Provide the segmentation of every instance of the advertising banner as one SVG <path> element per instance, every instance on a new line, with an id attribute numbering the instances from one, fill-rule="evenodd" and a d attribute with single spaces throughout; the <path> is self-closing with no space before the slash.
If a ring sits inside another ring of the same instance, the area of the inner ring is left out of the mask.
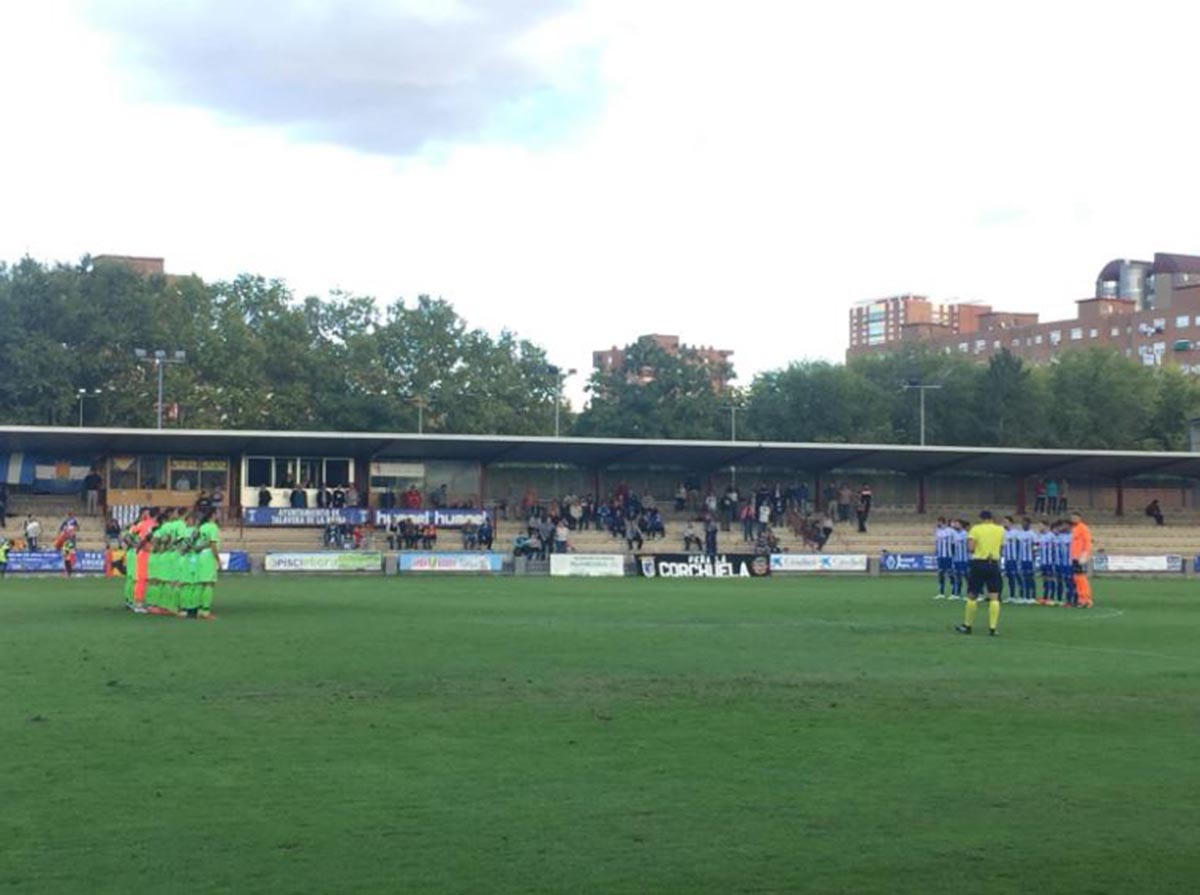
<path id="1" fill-rule="evenodd" d="M 367 572 L 380 573 L 383 569 L 383 554 L 375 551 L 330 551 L 328 552 L 294 553 L 267 553 L 264 558 L 264 570 L 268 572 Z"/>
<path id="2" fill-rule="evenodd" d="M 251 569 L 249 553 L 242 551 L 235 551 L 231 552 L 219 552 L 220 569 L 224 572 L 239 573 L 249 573 Z"/>
<path id="3" fill-rule="evenodd" d="M 472 552 L 450 553 L 413 552 L 397 554 L 397 572 L 451 572 L 494 573 L 503 571 L 504 555 L 497 553 L 476 553 Z"/>
<path id="4" fill-rule="evenodd" d="M 607 577 L 623 577 L 625 573 L 625 557 L 621 555 L 595 554 L 551 554 L 550 559 L 550 576 Z"/>
<path id="5" fill-rule="evenodd" d="M 1183 569 L 1183 557 L 1178 555 L 1139 556 L 1123 555 L 1096 554 L 1093 558 L 1093 570 L 1098 573 L 1160 572 L 1180 573 Z"/>
<path id="6" fill-rule="evenodd" d="M 881 572 L 937 572 L 937 558 L 935 554 L 912 553 L 893 553 L 885 552 L 880 556 L 879 565 Z"/>
<path id="7" fill-rule="evenodd" d="M 370 510 L 358 508 L 333 509 L 329 508 L 310 508 L 256 507 L 243 509 L 244 524 L 253 527 L 323 527 L 330 524 L 342 524 L 357 525 L 369 522 Z"/>
<path id="8" fill-rule="evenodd" d="M 840 572 L 861 573 L 868 571 L 868 557 L 864 554 L 788 554 L 771 554 L 770 563 L 772 572 Z"/>
<path id="9" fill-rule="evenodd" d="M 11 551 L 8 555 L 7 573 L 19 573 L 64 572 L 64 566 L 61 554 L 56 551 Z M 77 551 L 74 571 L 79 572 L 103 574 L 105 570 L 105 551 Z"/>
<path id="10" fill-rule="evenodd" d="M 377 525 L 386 527 L 393 519 L 398 523 L 405 518 L 411 522 L 422 525 L 433 524 L 440 528 L 459 528 L 469 524 L 481 525 L 487 517 L 487 512 L 483 509 L 466 508 L 452 509 L 411 509 L 397 508 L 376 510 L 374 516 Z"/>
<path id="11" fill-rule="evenodd" d="M 766 555 L 744 554 L 717 554 L 713 556 L 702 554 L 658 554 L 654 555 L 638 555 L 636 563 L 640 577 L 675 578 L 708 577 L 713 578 L 747 578 L 768 576 L 771 570 L 770 558 Z"/>

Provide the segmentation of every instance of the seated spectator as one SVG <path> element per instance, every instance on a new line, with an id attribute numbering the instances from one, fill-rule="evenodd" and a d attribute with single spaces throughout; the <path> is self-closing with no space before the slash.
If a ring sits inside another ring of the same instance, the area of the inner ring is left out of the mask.
<path id="1" fill-rule="evenodd" d="M 331 495 L 329 506 L 335 509 L 343 509 L 346 505 L 346 493 L 344 489 L 339 486 L 334 489 Z"/>
<path id="2" fill-rule="evenodd" d="M 656 508 L 649 511 L 645 524 L 645 532 L 647 537 L 654 538 L 656 537 L 661 538 L 665 537 L 665 526 L 660 511 Z"/>
<path id="3" fill-rule="evenodd" d="M 461 530 L 463 542 L 463 548 L 466 550 L 472 550 L 477 549 L 478 541 L 478 526 L 469 522 L 463 526 Z"/>
<path id="4" fill-rule="evenodd" d="M 492 550 L 494 534 L 490 521 L 486 517 L 483 522 L 479 527 L 477 534 L 477 543 L 480 549 L 487 550 Z"/>
<path id="5" fill-rule="evenodd" d="M 365 533 L 362 525 L 355 525 L 352 532 L 353 545 L 354 549 L 362 549 L 364 544 L 365 537 Z"/>
<path id="6" fill-rule="evenodd" d="M 1160 526 L 1165 525 L 1164 516 L 1158 498 L 1151 501 L 1145 509 L 1145 514 L 1154 519 L 1156 524 Z"/>
<path id="7" fill-rule="evenodd" d="M 389 550 L 398 550 L 402 545 L 400 530 L 400 524 L 394 516 L 389 519 L 386 527 L 387 535 L 387 542 Z"/>
<path id="8" fill-rule="evenodd" d="M 556 553 L 565 554 L 568 550 L 569 527 L 564 519 L 560 519 L 555 529 L 554 540 L 554 550 Z"/>
<path id="9" fill-rule="evenodd" d="M 703 548 L 703 542 L 698 530 L 694 521 L 689 520 L 685 527 L 683 535 L 683 548 L 685 552 L 701 552 Z"/>
<path id="10" fill-rule="evenodd" d="M 424 527 L 421 538 L 422 544 L 422 549 L 427 550 L 432 550 L 436 546 L 437 536 L 437 529 L 434 524 L 430 523 Z"/>

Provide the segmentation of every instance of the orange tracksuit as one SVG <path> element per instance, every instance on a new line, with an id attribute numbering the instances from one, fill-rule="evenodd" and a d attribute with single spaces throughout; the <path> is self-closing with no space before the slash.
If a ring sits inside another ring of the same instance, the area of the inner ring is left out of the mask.
<path id="1" fill-rule="evenodd" d="M 1092 536 L 1087 524 L 1081 520 L 1072 526 L 1071 555 L 1072 561 L 1078 561 L 1083 565 L 1090 558 L 1092 551 Z M 1092 606 L 1092 591 L 1086 573 L 1074 574 L 1074 579 L 1079 605 L 1084 606 Z"/>

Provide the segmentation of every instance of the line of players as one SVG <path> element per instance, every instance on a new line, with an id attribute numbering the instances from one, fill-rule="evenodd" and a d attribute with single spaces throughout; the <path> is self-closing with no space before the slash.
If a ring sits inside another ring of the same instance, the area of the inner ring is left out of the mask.
<path id="1" fill-rule="evenodd" d="M 1067 520 L 1041 520 L 1037 532 L 1032 529 L 1032 520 L 1025 516 L 1018 525 L 1013 516 L 1005 516 L 1001 523 L 1005 531 L 1001 554 L 1003 579 L 1007 587 L 1007 595 L 1001 597 L 1008 603 L 1080 607 L 1091 606 L 1090 593 L 1082 600 L 1077 588 L 1076 569 L 1072 559 L 1072 522 Z M 969 523 L 964 520 L 939 517 L 934 536 L 938 573 L 938 592 L 933 598 L 955 600 L 964 598 L 969 567 L 968 536 Z M 1039 576 L 1041 585 L 1040 596 L 1038 589 Z"/>
<path id="2" fill-rule="evenodd" d="M 177 515 L 173 508 L 159 510 L 143 510 L 139 520 L 124 531 L 125 557 L 125 605 L 135 613 L 173 616 L 206 620 L 216 619 L 212 606 L 219 568 L 220 531 L 211 512 L 203 514 L 191 513 Z"/>

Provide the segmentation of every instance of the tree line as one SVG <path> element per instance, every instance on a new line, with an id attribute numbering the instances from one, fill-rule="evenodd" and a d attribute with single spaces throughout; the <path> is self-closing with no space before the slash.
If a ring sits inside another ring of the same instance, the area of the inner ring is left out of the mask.
<path id="1" fill-rule="evenodd" d="M 590 375 L 588 406 L 575 415 L 561 402 L 559 370 L 549 363 L 545 349 L 506 330 L 494 335 L 469 326 L 446 301 L 428 296 L 382 304 L 369 297 L 341 293 L 297 299 L 283 282 L 249 275 L 210 284 L 193 277 L 143 276 L 119 264 L 44 265 L 27 258 L 11 265 L 0 263 L 0 423 L 70 425 L 78 421 L 80 389 L 86 425 L 149 427 L 155 423 L 156 375 L 152 365 L 137 362 L 135 348 L 187 352 L 186 362 L 164 368 L 168 425 L 185 427 L 389 431 L 529 435 L 552 435 L 557 402 L 564 434 L 608 437 L 730 439 L 771 441 L 917 443 L 920 427 L 918 396 L 903 385 L 937 385 L 926 397 L 926 439 L 929 444 L 1115 449 L 1187 450 L 1188 420 L 1200 407 L 1200 381 L 1173 367 L 1147 367 L 1110 348 L 1067 351 L 1053 364 L 1032 366 L 1003 351 L 982 365 L 963 355 L 912 349 L 839 363 L 803 361 L 759 374 L 746 387 L 717 392 L 711 382 L 733 370 L 717 370 L 688 348 L 672 355 L 647 338 L 627 346 L 622 366 Z"/>

